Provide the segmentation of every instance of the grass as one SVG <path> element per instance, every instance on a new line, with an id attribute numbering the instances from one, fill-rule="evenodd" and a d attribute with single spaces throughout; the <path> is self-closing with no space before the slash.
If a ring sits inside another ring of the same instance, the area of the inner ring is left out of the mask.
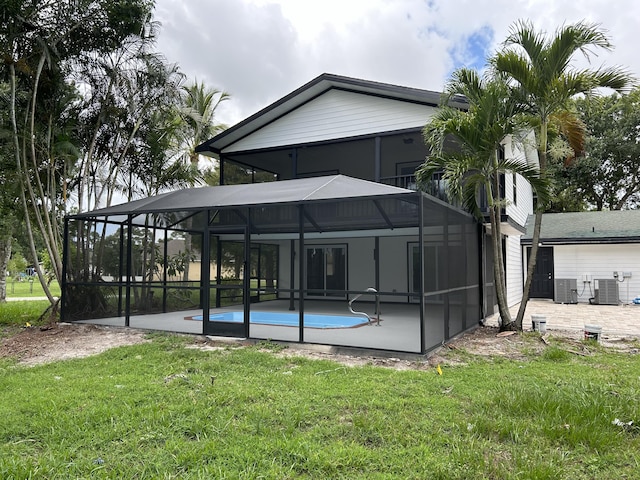
<path id="1" fill-rule="evenodd" d="M 43 297 L 45 296 L 44 290 L 36 277 L 33 282 L 27 280 L 18 282 L 13 279 L 7 279 L 7 298 L 20 298 Z M 60 288 L 57 282 L 53 281 L 50 287 L 52 295 L 58 297 L 60 296 Z"/>
<path id="2" fill-rule="evenodd" d="M 27 323 L 35 324 L 44 311 L 48 308 L 50 304 L 48 300 L 25 300 L 23 301 L 13 301 L 4 303 L 0 303 L 0 325 L 19 325 L 23 326 Z"/>
<path id="3" fill-rule="evenodd" d="M 599 349 L 590 357 L 559 354 L 560 344 L 548 348 L 547 353 L 523 361 L 489 360 L 468 356 L 466 365 L 444 366 L 442 376 L 433 369 L 422 371 L 399 371 L 370 366 L 348 367 L 332 362 L 274 355 L 282 350 L 267 342 L 251 347 L 202 351 L 185 348 L 188 337 L 154 333 L 150 343 L 114 349 L 97 356 L 28 368 L 6 361 L 0 367 L 0 479 L 124 478 L 237 479 L 347 478 L 352 479 L 422 478 L 437 479 L 554 479 L 634 478 L 640 469 L 640 432 L 632 426 L 613 425 L 616 418 L 623 423 L 640 419 L 640 364 L 635 356 Z"/>

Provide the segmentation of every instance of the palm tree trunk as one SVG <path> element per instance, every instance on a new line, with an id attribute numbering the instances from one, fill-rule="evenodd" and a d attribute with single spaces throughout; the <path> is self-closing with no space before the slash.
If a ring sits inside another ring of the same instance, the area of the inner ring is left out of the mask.
<path id="1" fill-rule="evenodd" d="M 522 330 L 523 323 L 526 307 L 530 297 L 530 291 L 534 272 L 537 261 L 537 256 L 539 245 L 541 230 L 542 216 L 544 209 L 544 205 L 537 205 L 535 210 L 534 227 L 531 251 L 528 262 L 527 274 L 523 290 L 523 294 L 518 312 L 515 321 L 515 329 Z M 540 177 L 546 176 L 547 159 L 548 127 L 548 121 L 544 120 L 541 124 L 540 129 L 540 137 L 538 147 Z"/>
<path id="2" fill-rule="evenodd" d="M 532 245 L 527 268 L 527 274 L 523 290 L 523 294 L 515 322 L 515 328 L 522 331 L 524 315 L 529 298 L 533 275 L 537 260 L 537 254 L 539 247 L 539 242 L 543 212 L 542 209 L 538 208 L 535 213 L 534 224 L 534 230 L 532 238 Z"/>
<path id="3" fill-rule="evenodd" d="M 501 234 L 498 215 L 499 215 L 499 206 L 493 205 L 490 209 L 490 219 L 492 231 L 491 235 L 494 253 L 493 263 L 494 277 L 494 282 L 498 304 L 498 309 L 500 317 L 500 330 L 503 331 L 511 328 L 513 322 L 510 313 L 506 293 L 506 284 L 503 259 L 504 255 L 502 247 Z"/>

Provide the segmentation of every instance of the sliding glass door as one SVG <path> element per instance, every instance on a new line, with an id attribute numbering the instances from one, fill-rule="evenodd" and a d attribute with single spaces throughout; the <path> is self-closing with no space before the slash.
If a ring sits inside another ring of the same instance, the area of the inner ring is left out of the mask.
<path id="1" fill-rule="evenodd" d="M 347 273 L 346 264 L 346 245 L 332 245 L 330 246 L 310 246 L 306 247 L 306 285 L 308 297 L 333 297 L 346 298 L 346 277 Z"/>

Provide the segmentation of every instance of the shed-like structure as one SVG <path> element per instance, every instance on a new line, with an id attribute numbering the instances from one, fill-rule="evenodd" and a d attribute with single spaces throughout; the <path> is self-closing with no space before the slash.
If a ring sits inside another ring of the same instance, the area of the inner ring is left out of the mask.
<path id="1" fill-rule="evenodd" d="M 340 175 L 333 175 L 262 183 L 185 189 L 69 217 L 65 220 L 64 277 L 62 288 L 62 319 L 163 330 L 421 353 L 425 353 L 452 337 L 479 324 L 481 315 L 480 224 L 467 213 L 424 193 Z"/>
<path id="2" fill-rule="evenodd" d="M 532 297 L 553 299 L 558 303 L 604 303 L 599 292 L 609 286 L 612 292 L 605 304 L 631 303 L 640 293 L 640 210 L 621 211 L 602 211 L 551 213 L 543 215 L 536 266 L 534 274 L 531 293 Z M 529 259 L 532 242 L 534 217 L 530 216 L 527 225 L 527 232 L 521 239 L 524 262 Z"/>

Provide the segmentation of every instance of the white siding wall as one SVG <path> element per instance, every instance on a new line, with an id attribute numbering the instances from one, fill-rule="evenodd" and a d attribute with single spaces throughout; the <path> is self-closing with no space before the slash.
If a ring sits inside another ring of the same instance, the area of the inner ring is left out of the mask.
<path id="1" fill-rule="evenodd" d="M 577 278 L 578 302 L 587 302 L 593 295 L 594 284 L 593 280 L 598 278 L 609 279 L 613 278 L 613 272 L 617 270 L 621 276 L 623 272 L 632 272 L 632 277 L 619 284 L 619 298 L 624 303 L 628 303 L 634 298 L 640 295 L 640 244 L 601 245 L 570 245 L 554 246 L 554 278 Z M 585 274 L 590 281 L 591 279 L 591 284 L 583 284 Z"/>
<path id="2" fill-rule="evenodd" d="M 533 193 L 530 185 L 521 175 L 516 175 L 516 197 L 514 202 L 513 181 L 513 174 L 507 173 L 505 177 L 505 191 L 508 202 L 506 209 L 506 213 L 521 226 L 525 226 L 527 216 L 533 212 Z M 505 143 L 505 154 L 507 158 L 516 159 L 522 159 L 523 162 L 529 161 L 522 145 L 518 145 L 509 139 Z"/>
<path id="3" fill-rule="evenodd" d="M 505 254 L 506 258 L 507 294 L 507 301 L 509 306 L 519 303 L 522 299 L 523 285 L 523 275 L 521 249 L 519 236 L 508 236 L 506 239 L 506 250 Z"/>
<path id="4" fill-rule="evenodd" d="M 230 152 L 320 141 L 424 126 L 437 108 L 433 107 L 338 90 L 331 90 L 257 131 L 226 149 L 225 152 Z"/>

